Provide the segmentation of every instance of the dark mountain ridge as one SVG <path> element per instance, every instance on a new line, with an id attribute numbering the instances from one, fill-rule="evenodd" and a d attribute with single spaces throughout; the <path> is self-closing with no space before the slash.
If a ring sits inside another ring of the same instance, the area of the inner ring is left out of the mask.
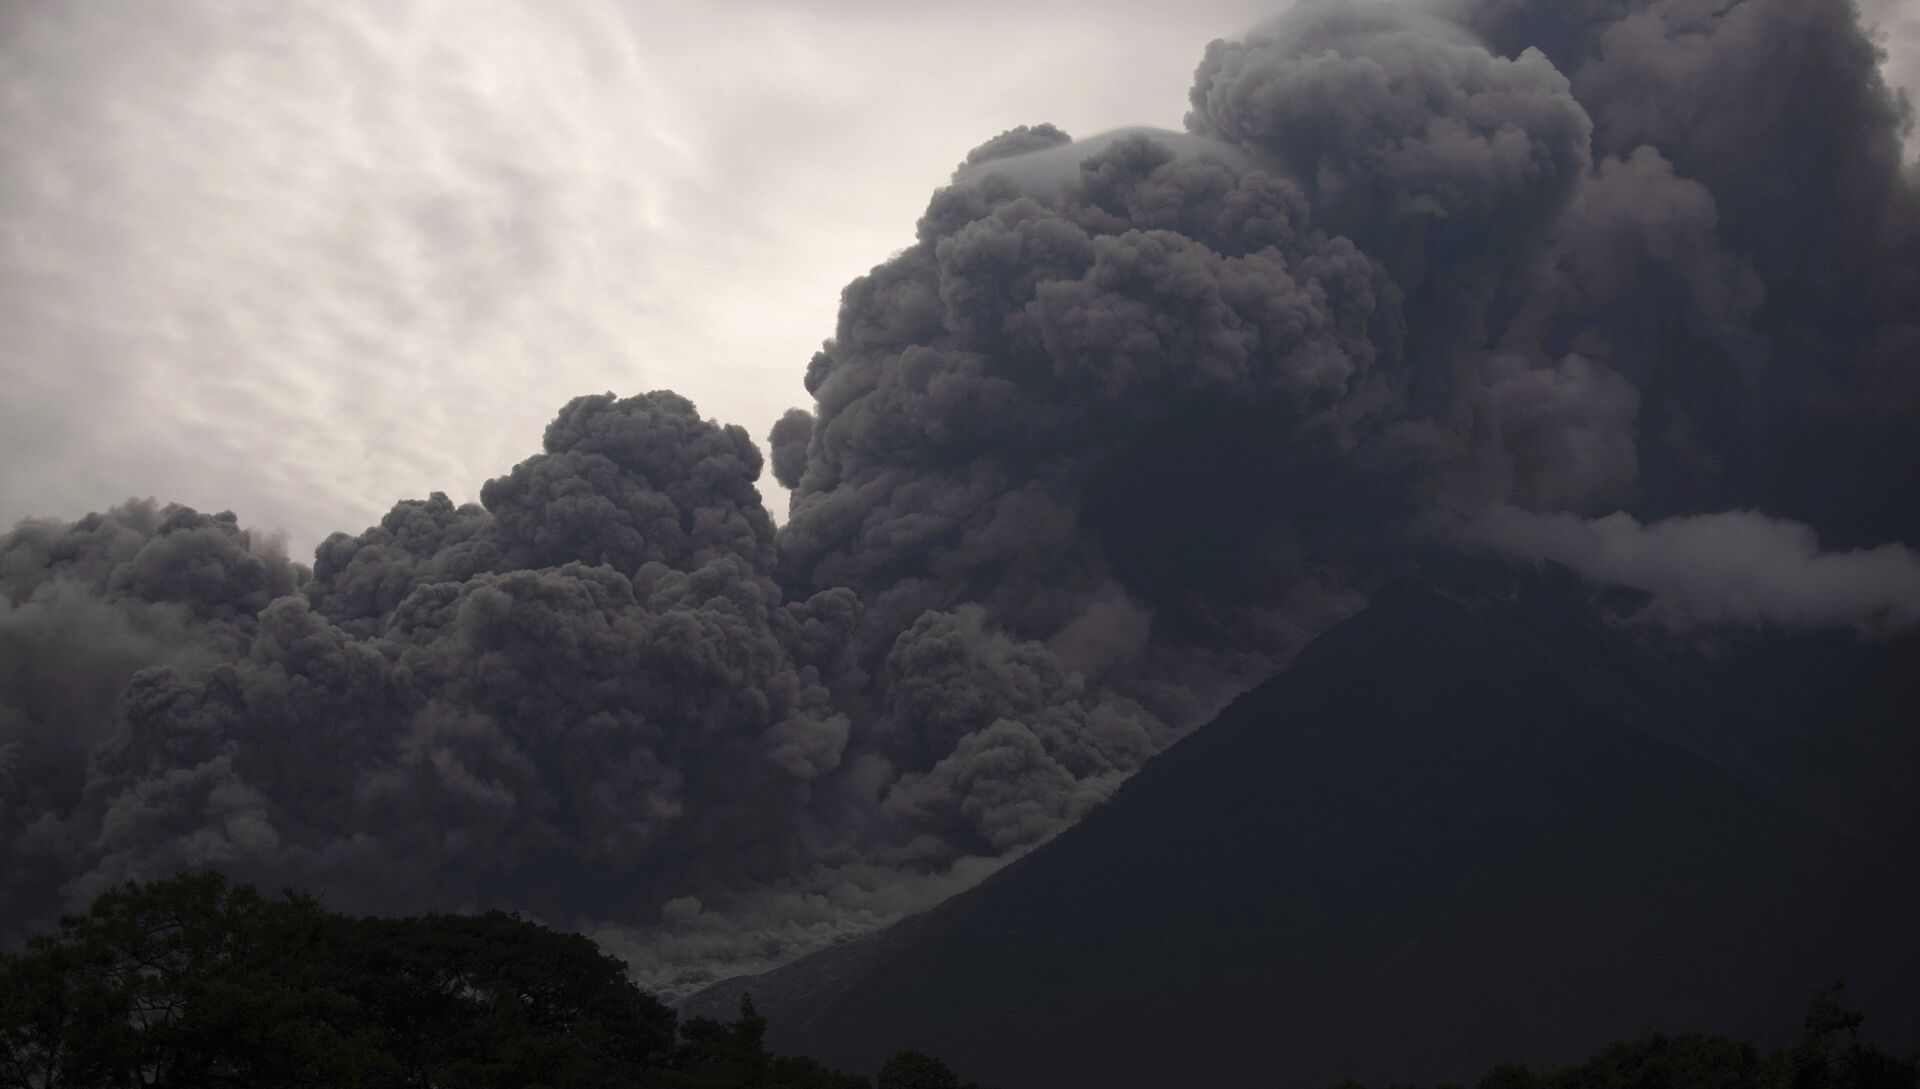
<path id="1" fill-rule="evenodd" d="M 979 887 L 920 917 L 757 978 L 727 981 L 695 997 L 689 1011 L 727 1010 L 747 990 L 774 1023 L 774 1046 L 856 1069 L 905 1046 L 934 1051 L 984 1082 L 1008 1086 L 1158 1086 L 1241 1079 L 1286 1086 L 1469 1079 L 1495 1062 L 1564 1060 L 1648 1026 L 1762 1036 L 1792 1023 L 1814 992 L 1844 975 L 1852 1003 L 1896 1050 L 1920 1046 L 1913 811 L 1915 640 L 1864 644 L 1853 636 L 1745 638 L 1712 654 L 1659 643 L 1603 620 L 1591 590 L 1563 571 L 1451 563 L 1385 588 L 1367 610 L 1318 639 L 1290 668 L 1144 768 L 1103 809 Z"/>

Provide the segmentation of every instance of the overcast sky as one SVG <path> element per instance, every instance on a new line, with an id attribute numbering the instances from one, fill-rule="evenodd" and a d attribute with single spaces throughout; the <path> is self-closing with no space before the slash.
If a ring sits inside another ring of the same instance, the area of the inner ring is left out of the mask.
<path id="1" fill-rule="evenodd" d="M 332 529 L 360 530 L 397 499 L 444 489 L 459 499 L 537 448 L 541 430 L 559 404 L 578 393 L 673 388 L 761 439 L 781 410 L 807 400 L 799 381 L 846 281 L 907 243 L 927 196 L 970 146 L 1014 124 L 1051 120 L 1078 136 L 1133 122 L 1178 127 L 1192 70 L 1207 39 L 1240 31 L 1274 6 L 1249 0 L 1190 0 L 1177 4 L 1000 2 L 967 5 L 882 3 L 372 2 L 9 0 L 0 7 L 0 429 L 0 525 L 34 513 L 70 517 L 138 494 L 238 512 L 246 524 L 285 531 L 299 556 Z M 1913 72 L 1920 14 L 1897 0 L 1880 0 L 1901 74 Z"/>

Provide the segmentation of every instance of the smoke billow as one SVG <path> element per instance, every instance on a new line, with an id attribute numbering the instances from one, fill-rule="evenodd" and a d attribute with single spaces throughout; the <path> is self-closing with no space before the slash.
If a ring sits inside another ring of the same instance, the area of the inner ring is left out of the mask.
<path id="1" fill-rule="evenodd" d="M 295 593 L 305 574 L 268 542 L 254 540 L 230 514 L 204 515 L 182 507 L 133 502 L 68 524 L 29 520 L 0 539 L 0 921 L 0 939 L 16 939 L 15 929 L 62 906 L 56 892 L 79 856 L 60 818 L 75 811 L 92 785 L 91 751 L 114 736 L 118 706 L 131 680 L 153 666 L 197 671 L 245 654 L 269 604 Z"/>
<path id="2" fill-rule="evenodd" d="M 0 543 L 0 909 L 23 924 L 116 880 L 211 864 L 257 880 L 317 885 L 355 910 L 506 905 L 592 931 L 664 991 L 775 963 L 932 903 L 1065 828 L 1149 759 L 1345 615 L 1417 547 L 1464 540 L 1651 591 L 1670 624 L 1901 626 L 1916 617 L 1913 495 L 1920 465 L 1920 194 L 1900 170 L 1901 113 L 1849 0 L 1451 0 L 1423 6 L 1307 0 L 1267 26 L 1204 51 L 1184 134 L 1125 128 L 1077 143 L 1048 124 L 1013 129 L 974 149 L 930 201 L 913 244 L 847 287 L 834 333 L 804 371 L 812 404 L 782 416 L 768 438 L 772 474 L 793 496 L 779 531 L 759 501 L 760 450 L 671 393 L 576 398 L 545 433 L 544 449 L 458 507 L 442 495 L 398 504 L 377 526 L 321 544 L 310 575 L 219 517 L 137 503 L 69 525 L 28 523 Z"/>
<path id="3" fill-rule="evenodd" d="M 93 585 L 192 595 L 203 642 L 228 636 L 226 659 L 203 669 L 172 661 L 136 674 L 120 700 L 118 727 L 97 746 L 68 830 L 87 865 L 70 886 L 80 896 L 109 882 L 210 865 L 259 879 L 295 877 L 362 904 L 396 908 L 512 902 L 559 917 L 614 913 L 676 893 L 689 873 L 777 865 L 798 850 L 811 783 L 840 764 L 850 729 L 828 686 L 848 683 L 842 645 L 858 603 L 843 589 L 789 602 L 771 578 L 773 529 L 753 487 L 761 456 L 742 430 L 711 425 L 673 394 L 577 398 L 547 430 L 545 451 L 483 488 L 484 506 L 455 509 L 442 498 L 404 504 L 357 540 L 337 535 L 324 544 L 304 594 L 260 592 L 232 611 L 219 596 L 261 581 L 244 551 L 187 556 L 164 535 L 137 551 L 102 555 Z M 16 553 L 37 533 L 65 555 L 89 525 L 63 530 L 32 526 L 14 538 Z M 170 566 L 146 558 L 164 545 Z"/>

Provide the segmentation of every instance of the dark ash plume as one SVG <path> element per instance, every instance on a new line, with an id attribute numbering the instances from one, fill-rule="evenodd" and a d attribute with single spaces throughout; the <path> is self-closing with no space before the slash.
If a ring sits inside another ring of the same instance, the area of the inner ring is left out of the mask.
<path id="1" fill-rule="evenodd" d="M 787 411 L 774 425 L 768 437 L 768 445 L 771 450 L 771 468 L 776 481 L 785 488 L 796 488 L 805 471 L 808 446 L 811 442 L 814 420 L 812 414 L 804 409 L 795 408 Z"/>
<path id="2" fill-rule="evenodd" d="M 89 751 L 111 734 L 121 694 L 139 671 L 162 665 L 195 671 L 243 654 L 259 624 L 258 613 L 276 598 L 294 592 L 305 574 L 274 547 L 239 529 L 232 513 L 207 516 L 179 506 L 134 501 L 71 523 L 28 521 L 0 539 L 0 920 L 0 941 L 19 937 L 15 929 L 59 907 L 56 885 L 78 850 L 57 818 L 78 806 L 89 783 Z"/>

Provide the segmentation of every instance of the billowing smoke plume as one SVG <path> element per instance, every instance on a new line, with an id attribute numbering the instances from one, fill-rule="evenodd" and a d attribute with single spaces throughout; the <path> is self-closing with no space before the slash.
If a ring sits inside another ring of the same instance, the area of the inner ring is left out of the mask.
<path id="1" fill-rule="evenodd" d="M 769 436 L 773 477 L 794 492 L 778 533 L 754 490 L 763 459 L 749 438 L 671 394 L 581 397 L 564 407 L 536 454 L 458 508 L 441 495 L 401 503 L 376 527 L 322 544 L 309 576 L 218 517 L 136 504 L 68 526 L 27 524 L 0 543 L 0 852 L 7 919 L 28 920 L 121 878 L 214 864 L 245 878 L 322 886 L 345 907 L 376 910 L 505 905 L 593 931 L 663 990 L 778 961 L 932 903 L 1066 827 L 1151 757 L 1345 615 L 1416 548 L 1465 539 L 1652 591 L 1673 622 L 1891 627 L 1912 622 L 1920 447 L 1920 196 L 1899 171 L 1901 114 L 1848 0 L 1441 0 L 1422 7 L 1306 0 L 1277 21 L 1203 54 L 1185 134 L 1126 128 L 1076 143 L 1048 124 L 1010 130 L 969 153 L 921 219 L 915 243 L 846 288 L 835 333 L 804 371 L 812 404 L 784 415 Z M 1702 579 L 1705 555 L 1745 559 Z"/>
<path id="2" fill-rule="evenodd" d="M 1749 505 L 1818 525 L 1831 542 L 1851 548 L 1920 537 L 1920 511 L 1898 498 L 1920 486 L 1920 365 L 1920 194 L 1898 166 L 1907 111 L 1879 78 L 1876 49 L 1862 33 L 1855 4 L 1843 0 L 1754 0 L 1729 6 L 1688 0 L 1592 0 L 1555 4 L 1523 0 L 1449 0 L 1449 6 L 1500 52 L 1537 44 L 1571 81 L 1574 93 L 1593 120 L 1597 174 L 1587 183 L 1577 216 L 1563 228 L 1550 273 L 1536 280 L 1500 347 L 1518 341 L 1603 359 L 1641 392 L 1633 434 L 1641 467 L 1631 499 L 1650 517 Z"/>
<path id="3" fill-rule="evenodd" d="M 117 708 L 132 677 L 156 665 L 195 672 L 245 654 L 269 604 L 294 592 L 305 574 L 268 542 L 254 541 L 228 513 L 210 517 L 181 507 L 135 501 L 73 523 L 27 522 L 0 539 L 0 941 L 16 938 L 18 928 L 61 906 L 56 891 L 81 858 L 59 818 L 75 811 L 91 786 L 90 752 L 115 731 Z"/>
<path id="4" fill-rule="evenodd" d="M 850 729 L 828 686 L 847 682 L 843 644 L 859 606 L 844 588 L 789 602 L 770 578 L 774 532 L 753 486 L 762 458 L 742 430 L 711 425 L 673 394 L 576 399 L 547 430 L 545 451 L 483 488 L 484 507 L 455 508 L 442 497 L 399 505 L 378 528 L 325 542 L 305 591 L 247 552 L 230 522 L 171 511 L 146 542 L 108 539 L 92 519 L 73 527 L 28 527 L 9 540 L 12 556 L 72 558 L 82 600 L 164 638 L 183 626 L 213 666 L 154 646 L 120 699 L 118 728 L 99 743 L 68 829 L 70 849 L 87 860 L 71 891 L 208 864 L 262 880 L 290 875 L 363 903 L 393 907 L 510 902 L 558 915 L 621 912 L 678 890 L 687 873 L 797 853 L 810 784 L 840 764 Z M 61 604 L 58 586 L 30 565 L 15 592 L 17 615 Z M 191 603 L 149 621 L 147 601 Z"/>

